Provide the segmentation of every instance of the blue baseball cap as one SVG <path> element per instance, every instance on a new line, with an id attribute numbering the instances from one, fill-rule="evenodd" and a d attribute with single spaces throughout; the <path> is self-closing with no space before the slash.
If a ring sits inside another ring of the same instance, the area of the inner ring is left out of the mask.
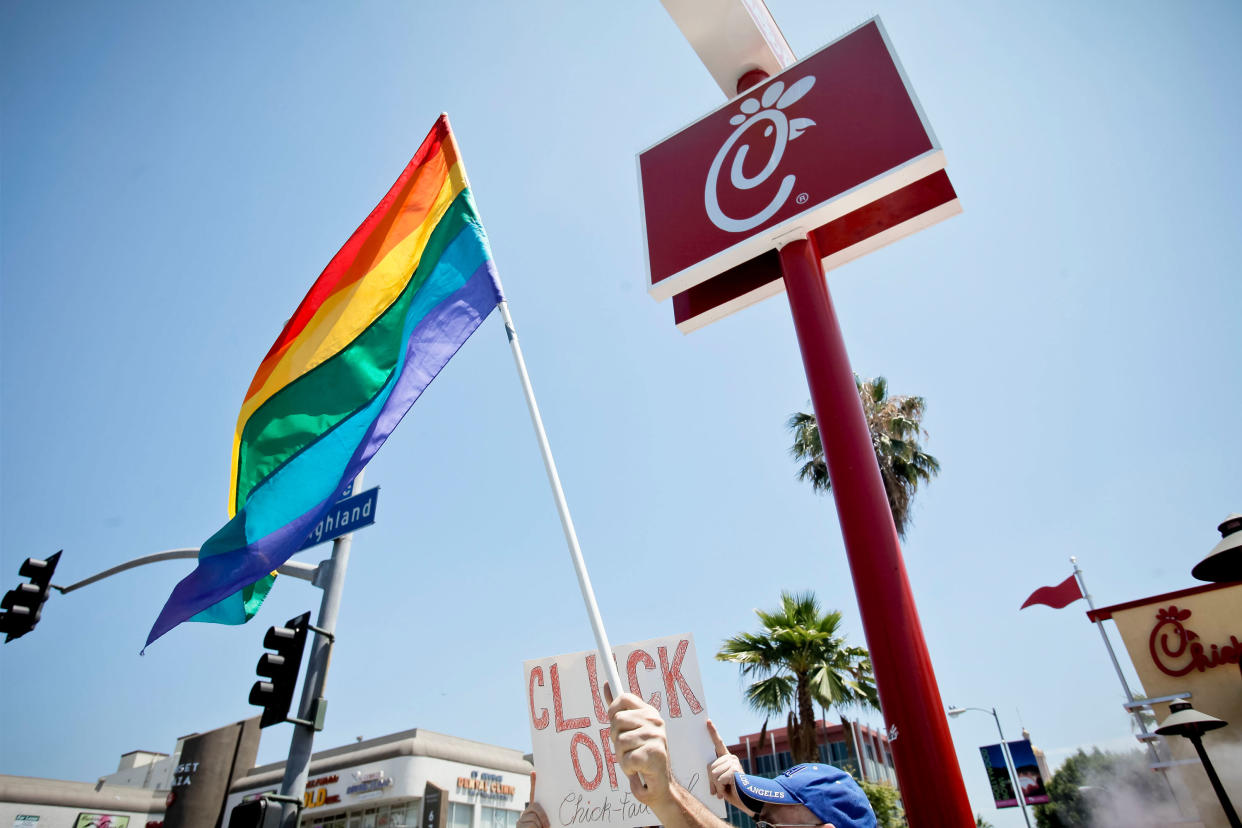
<path id="1" fill-rule="evenodd" d="M 838 828 L 876 828 L 876 818 L 866 795 L 849 774 L 834 766 L 823 764 L 799 764 L 773 779 L 739 773 L 735 773 L 735 783 L 740 799 L 753 812 L 757 814 L 764 804 L 801 804 L 808 808 L 817 818 Z"/>

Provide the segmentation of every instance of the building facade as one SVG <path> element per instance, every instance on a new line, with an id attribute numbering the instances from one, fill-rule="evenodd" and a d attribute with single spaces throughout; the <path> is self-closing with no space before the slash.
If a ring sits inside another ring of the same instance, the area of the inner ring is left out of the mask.
<path id="1" fill-rule="evenodd" d="M 1236 808 L 1242 797 L 1242 677 L 1239 673 L 1239 657 L 1242 653 L 1242 583 L 1220 583 L 1180 590 L 1105 607 L 1087 613 L 1092 621 L 1112 620 L 1120 633 L 1147 699 L 1164 699 L 1150 706 L 1159 723 L 1168 718 L 1170 701 L 1185 697 L 1197 710 L 1228 722 L 1228 726 L 1204 734 L 1202 742 Z M 1185 738 L 1170 736 L 1165 739 L 1175 764 L 1167 769 L 1170 779 L 1179 790 L 1179 800 L 1193 802 L 1202 823 L 1209 828 L 1225 828 L 1227 821 L 1192 744 Z"/>
<path id="2" fill-rule="evenodd" d="M 0 825 L 27 828 L 157 828 L 162 825 L 166 793 L 137 787 L 0 775 Z"/>
<path id="3" fill-rule="evenodd" d="M 309 828 L 513 828 L 529 797 L 531 764 L 522 752 L 420 729 L 415 729 L 314 753 L 299 825 Z M 232 809 L 243 801 L 279 791 L 284 772 L 283 762 L 254 767 L 258 737 L 257 718 L 181 738 L 172 754 L 136 750 L 122 755 L 117 771 L 91 783 L 0 775 L 0 825 L 27 828 L 214 828 L 227 826 Z"/>
<path id="4" fill-rule="evenodd" d="M 424 805 L 431 799 L 438 814 L 429 818 L 438 828 L 513 828 L 529 797 L 531 764 L 521 752 L 420 729 L 414 729 L 321 752 L 312 757 L 300 825 L 304 828 L 412 828 L 423 825 Z M 232 784 L 225 809 L 226 815 L 242 802 L 279 789 L 284 772 L 283 762 L 255 768 Z"/>

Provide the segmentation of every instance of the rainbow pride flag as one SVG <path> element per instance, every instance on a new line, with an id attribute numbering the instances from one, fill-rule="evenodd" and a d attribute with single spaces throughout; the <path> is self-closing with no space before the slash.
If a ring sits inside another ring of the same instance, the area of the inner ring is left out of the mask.
<path id="1" fill-rule="evenodd" d="M 427 386 L 503 297 L 488 245 L 446 115 L 442 115 L 394 185 L 319 276 L 259 366 L 242 403 L 234 440 L 228 522 L 201 546 L 196 569 L 177 584 L 148 635 L 147 645 L 186 619 L 239 625 L 253 616 L 273 584 L 275 570 L 291 556 L 345 488 L 372 457 Z"/>

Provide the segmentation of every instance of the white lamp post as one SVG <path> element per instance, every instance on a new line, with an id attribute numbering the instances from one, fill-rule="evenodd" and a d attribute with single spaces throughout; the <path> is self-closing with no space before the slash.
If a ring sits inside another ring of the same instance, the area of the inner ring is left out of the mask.
<path id="1" fill-rule="evenodd" d="M 955 718 L 968 711 L 977 711 L 991 714 L 996 722 L 1002 751 L 1015 795 L 1021 808 L 1027 828 L 1030 828 L 1031 824 L 1024 795 L 1020 786 L 1011 755 L 995 708 L 988 709 L 971 707 L 957 707 L 951 706 L 947 711 L 948 716 Z"/>
<path id="2" fill-rule="evenodd" d="M 1171 713 L 1157 729 L 1156 733 L 1164 736 L 1177 735 L 1189 739 L 1197 752 L 1230 825 L 1234 828 L 1242 828 L 1242 824 L 1202 744 L 1202 736 L 1205 732 L 1226 726 L 1228 723 L 1217 718 L 1193 709 L 1187 700 L 1178 700 L 1169 705 Z"/>

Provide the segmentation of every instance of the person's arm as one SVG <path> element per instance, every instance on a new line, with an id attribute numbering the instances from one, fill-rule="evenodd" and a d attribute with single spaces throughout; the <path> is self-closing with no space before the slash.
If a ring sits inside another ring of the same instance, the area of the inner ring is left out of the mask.
<path id="1" fill-rule="evenodd" d="M 728 824 L 714 815 L 673 777 L 669 759 L 666 733 L 663 720 L 655 709 L 633 694 L 624 694 L 612 701 L 610 688 L 605 687 L 605 696 L 609 703 L 609 715 L 614 752 L 636 798 L 651 809 L 665 828 L 729 828 Z"/>
<path id="2" fill-rule="evenodd" d="M 728 824 L 712 813 L 705 805 L 686 789 L 674 780 L 669 790 L 666 800 L 659 803 L 648 803 L 665 828 L 733 828 Z"/>

